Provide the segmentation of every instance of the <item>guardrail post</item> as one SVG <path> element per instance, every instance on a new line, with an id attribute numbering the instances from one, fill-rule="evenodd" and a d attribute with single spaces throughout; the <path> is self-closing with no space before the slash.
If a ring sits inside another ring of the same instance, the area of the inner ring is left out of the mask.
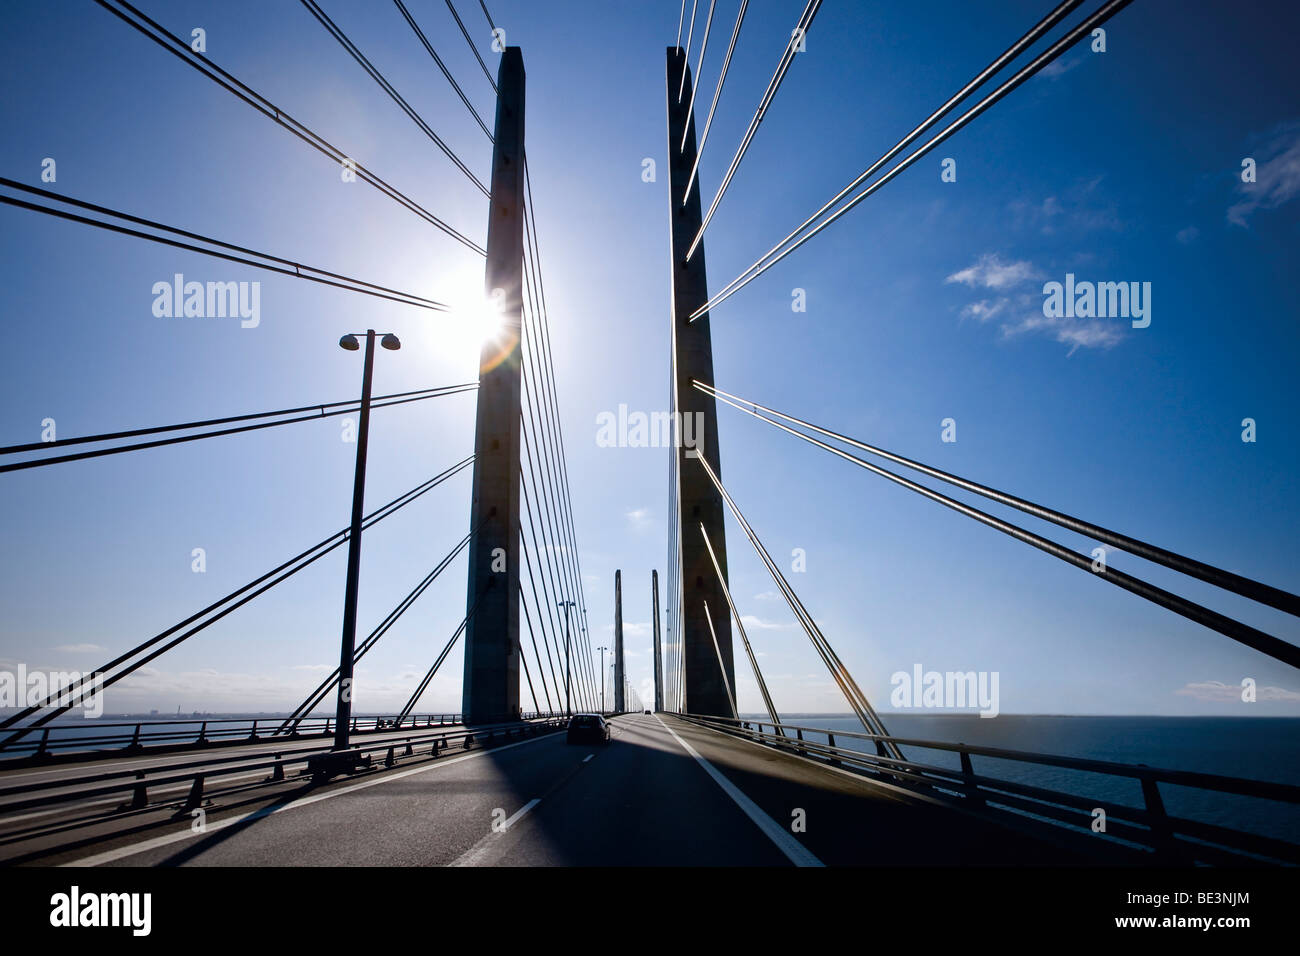
<path id="1" fill-rule="evenodd" d="M 257 732 L 258 724 L 258 720 L 255 719 L 253 722 L 249 739 L 251 741 L 255 741 L 259 739 Z"/>
<path id="2" fill-rule="evenodd" d="M 187 813 L 200 807 L 203 801 L 204 775 L 199 773 L 195 777 L 190 791 L 180 812 Z"/>
<path id="3" fill-rule="evenodd" d="M 798 751 L 802 754 L 806 754 L 806 748 L 804 745 L 804 740 L 801 728 L 796 728 L 796 734 L 798 742 Z"/>
<path id="4" fill-rule="evenodd" d="M 132 799 L 130 804 L 119 808 L 119 810 L 136 810 L 145 808 L 148 803 L 146 783 L 144 783 L 145 775 L 144 771 L 137 771 L 136 776 L 137 782 L 133 788 L 132 793 Z"/>
<path id="5" fill-rule="evenodd" d="M 394 747 L 390 746 L 387 751 L 384 763 L 385 768 L 391 768 L 395 763 L 395 758 Z"/>
<path id="6" fill-rule="evenodd" d="M 198 745 L 205 745 L 209 742 L 206 737 L 207 722 L 206 720 L 202 722 L 199 736 L 197 742 Z"/>
<path id="7" fill-rule="evenodd" d="M 835 739 L 833 733 L 827 731 L 828 747 L 832 749 L 836 747 Z M 829 761 L 832 766 L 840 766 L 841 764 L 839 760 L 834 755 L 830 755 Z"/>
<path id="8" fill-rule="evenodd" d="M 413 749 L 412 744 L 410 738 L 408 738 L 403 755 L 408 757 L 413 755 Z"/>
<path id="9" fill-rule="evenodd" d="M 280 754 L 275 754 L 275 762 L 271 777 L 271 781 L 283 781 L 285 778 L 284 768 Z"/>
<path id="10" fill-rule="evenodd" d="M 48 741 L 50 729 L 47 725 L 43 730 L 38 748 L 35 755 L 37 759 L 48 757 Z"/>
<path id="11" fill-rule="evenodd" d="M 962 773 L 965 779 L 966 795 L 972 802 L 981 805 L 985 803 L 983 796 L 979 793 L 978 785 L 973 780 L 974 775 L 972 763 L 969 754 L 964 750 L 959 753 Z M 959 743 L 959 746 L 966 746 Z"/>
<path id="12" fill-rule="evenodd" d="M 1184 855 L 1176 843 L 1156 781 L 1143 776 L 1141 782 L 1142 790 L 1154 846 L 1157 856 L 1165 858 L 1180 858 Z"/>
<path id="13" fill-rule="evenodd" d="M 135 726 L 131 743 L 127 747 L 128 750 L 136 750 L 141 748 L 140 739 L 141 726 L 138 722 Z"/>
<path id="14" fill-rule="evenodd" d="M 463 749 L 469 750 L 474 739 L 474 735 L 472 733 L 466 735 L 463 742 Z"/>
<path id="15" fill-rule="evenodd" d="M 331 736 L 331 718 L 327 718 L 323 735 L 327 736 Z"/>

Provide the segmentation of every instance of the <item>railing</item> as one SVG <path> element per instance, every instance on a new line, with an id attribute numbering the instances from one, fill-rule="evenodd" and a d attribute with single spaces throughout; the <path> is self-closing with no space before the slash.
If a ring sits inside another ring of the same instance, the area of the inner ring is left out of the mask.
<path id="1" fill-rule="evenodd" d="M 180 810 L 187 812 L 202 805 L 206 788 L 212 780 L 267 772 L 268 776 L 252 784 L 233 788 L 241 790 L 286 780 L 286 770 L 299 765 L 305 775 L 312 758 L 329 751 L 316 748 L 304 748 L 291 751 L 267 750 L 258 753 L 224 757 L 215 757 L 145 769 L 127 768 L 0 787 L 0 821 L 4 814 L 70 802 L 82 802 L 122 794 L 132 798 L 117 808 L 118 813 L 151 809 L 182 802 Z M 460 728 L 456 730 L 413 732 L 404 738 L 376 740 L 350 748 L 370 767 L 373 756 L 383 753 L 383 767 L 393 767 L 401 758 L 418 756 L 417 748 L 429 747 L 426 756 L 436 759 L 457 743 L 461 750 L 477 749 L 555 732 L 564 727 L 563 720 L 553 718 Z M 148 789 L 189 785 L 189 795 L 182 799 L 167 799 L 151 805 Z"/>
<path id="2" fill-rule="evenodd" d="M 1300 845 L 1281 839 L 1168 814 L 1158 785 L 1178 786 L 1300 805 L 1300 786 L 1225 776 L 981 746 L 719 717 L 679 714 L 682 719 L 900 787 L 941 797 L 971 810 L 1009 810 L 1073 830 L 1155 851 L 1158 859 L 1174 862 L 1241 863 L 1250 859 L 1300 864 Z M 1144 805 L 1140 808 L 976 773 L 972 757 L 997 759 L 1127 778 L 1140 784 Z M 884 744 L 958 754 L 960 770 L 886 755 Z M 874 753 L 840 746 L 836 737 L 873 744 Z M 1092 831 L 1095 809 L 1105 810 L 1105 831 Z"/>
<path id="3" fill-rule="evenodd" d="M 287 740 L 333 735 L 335 724 L 334 717 L 305 717 L 281 733 L 286 721 L 284 717 L 269 716 L 256 718 L 199 718 L 101 723 L 97 721 L 71 722 L 32 728 L 14 727 L 0 733 L 0 758 L 39 760 L 57 755 L 67 757 L 74 754 L 103 755 L 119 752 L 131 753 L 147 748 L 183 749 L 188 747 L 255 743 L 266 739 Z M 399 732 L 406 729 L 458 726 L 464 723 L 460 714 L 414 714 L 358 716 L 351 719 L 351 733 Z M 557 713 L 528 713 L 521 716 L 522 720 L 544 720 L 563 716 Z"/>

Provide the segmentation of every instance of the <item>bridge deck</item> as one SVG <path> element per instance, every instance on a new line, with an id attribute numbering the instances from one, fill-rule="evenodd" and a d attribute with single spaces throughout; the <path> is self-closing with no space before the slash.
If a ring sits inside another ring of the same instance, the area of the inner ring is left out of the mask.
<path id="1" fill-rule="evenodd" d="M 206 813 L 205 832 L 193 832 L 190 818 L 164 809 L 36 836 L 19 832 L 31 822 L 0 817 L 0 861 L 140 866 L 157 865 L 778 865 L 824 863 L 828 865 L 1023 864 L 1084 862 L 1082 858 L 1033 837 L 950 809 L 909 800 L 840 772 L 667 716 L 631 715 L 615 719 L 611 746 L 567 746 L 561 734 L 435 759 L 402 761 L 397 767 L 311 787 L 294 780 L 238 795 L 220 795 Z M 50 823 L 87 814 L 84 807 L 45 811 Z M 804 810 L 806 832 L 790 833 L 795 810 Z M 509 821 L 504 831 L 494 832 L 493 821 Z"/>

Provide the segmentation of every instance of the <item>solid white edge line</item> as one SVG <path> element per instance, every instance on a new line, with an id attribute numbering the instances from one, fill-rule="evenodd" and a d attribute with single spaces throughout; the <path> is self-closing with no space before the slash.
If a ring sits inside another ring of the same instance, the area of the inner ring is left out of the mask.
<path id="1" fill-rule="evenodd" d="M 785 855 L 794 865 L 802 867 L 820 867 L 824 865 L 818 858 L 768 815 L 684 740 L 655 713 L 654 717 L 688 754 L 693 757 L 718 785 Z"/>
<path id="2" fill-rule="evenodd" d="M 60 867 L 92 867 L 185 840 L 206 836 L 231 826 L 254 821 L 298 807 L 307 806 L 324 800 L 354 792 L 481 756 L 487 753 L 495 753 L 547 739 L 555 734 L 546 735 L 449 759 L 435 760 L 426 765 L 395 773 L 388 773 L 377 779 L 367 781 L 328 792 L 306 797 L 281 806 L 265 807 L 240 817 L 207 825 L 202 833 L 186 830 L 61 864 Z"/>

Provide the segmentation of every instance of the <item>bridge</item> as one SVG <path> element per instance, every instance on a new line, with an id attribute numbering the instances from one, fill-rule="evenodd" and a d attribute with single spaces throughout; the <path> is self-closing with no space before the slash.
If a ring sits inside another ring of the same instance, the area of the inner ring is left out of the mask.
<path id="1" fill-rule="evenodd" d="M 319 540 L 85 674 L 51 684 L 0 722 L 0 860 L 8 865 L 135 866 L 699 866 L 1296 864 L 1300 845 L 1254 827 L 1181 815 L 1170 794 L 1193 791 L 1295 808 L 1300 788 L 1283 782 L 893 734 L 838 652 L 855 634 L 831 632 L 795 588 L 724 479 L 728 434 L 762 423 L 800 449 L 844 463 L 844 482 L 877 477 L 1076 569 L 1081 588 L 1112 587 L 1291 669 L 1300 665 L 1296 644 L 1191 598 L 988 509 L 986 501 L 1177 575 L 1206 592 L 1297 617 L 1300 597 L 1286 590 L 887 449 L 859 436 L 731 392 L 715 380 L 710 312 L 1031 80 L 1112 23 L 1131 0 L 1063 0 L 992 57 L 988 65 L 752 265 L 720 288 L 708 279 L 703 238 L 813 30 L 823 0 L 808 0 L 792 19 L 769 82 L 707 205 L 699 167 L 750 4 L 684 3 L 663 59 L 670 335 L 668 403 L 670 532 L 662 592 L 658 569 L 616 574 L 612 647 L 601 646 L 589 618 L 576 516 L 584 506 L 568 468 L 535 203 L 528 161 L 528 86 L 524 55 L 479 2 L 486 31 L 446 0 L 457 32 L 428 32 L 416 5 L 394 0 L 400 17 L 488 142 L 491 175 L 482 182 L 319 2 L 302 0 L 310 19 L 340 47 L 340 62 L 367 75 L 487 203 L 483 244 L 389 183 L 326 130 L 311 129 L 201 48 L 128 0 L 94 0 L 130 41 L 171 54 L 157 68 L 194 72 L 480 260 L 487 308 L 477 380 L 374 395 L 375 368 L 403 345 L 395 333 L 360 322 L 339 344 L 360 354 L 361 396 L 260 412 L 215 407 L 208 418 L 0 447 L 0 473 L 49 469 L 75 476 L 78 463 L 126 453 L 169 454 L 168 447 L 353 415 L 357 420 L 350 523 Z M 157 660 L 334 552 L 347 554 L 338 663 L 292 712 L 264 716 L 102 719 L 91 726 L 67 717 Z M 298 261 L 289 250 L 259 251 L 246 237 L 202 235 L 179 217 L 167 223 L 18 178 L 0 178 L 9 230 L 46 215 L 70 230 L 83 227 L 308 282 L 335 294 L 448 313 L 444 301 Z M 761 639 L 746 632 L 747 609 L 730 585 L 728 554 L 752 549 L 855 722 L 851 731 L 793 717 L 763 675 Z M 473 482 L 458 540 L 374 626 L 360 617 L 371 529 L 462 475 Z M 445 468 L 380 505 L 366 495 L 367 459 L 397 452 L 369 442 L 371 411 L 473 394 L 474 447 L 448 450 Z M 355 667 L 462 556 L 466 573 L 462 622 L 437 642 L 401 710 L 381 714 L 354 710 Z M 625 592 L 650 586 L 653 691 L 644 700 L 626 673 Z M 455 651 L 463 660 L 460 711 L 421 711 L 422 700 Z M 609 744 L 565 742 L 569 715 L 601 712 L 611 727 Z M 192 291 L 178 280 L 158 301 L 179 316 L 213 298 L 212 288 Z M 1130 804 L 1045 779 L 1118 780 L 1138 798 Z M 447 66 L 445 45 L 465 40 L 483 75 L 457 78 Z M 740 708 L 737 671 L 751 676 L 763 709 L 757 716 Z M 490 83 L 495 115 L 480 116 L 466 88 Z M 696 89 L 695 76 L 724 46 L 713 91 Z M 1009 767 L 1049 772 L 1033 783 Z"/>

